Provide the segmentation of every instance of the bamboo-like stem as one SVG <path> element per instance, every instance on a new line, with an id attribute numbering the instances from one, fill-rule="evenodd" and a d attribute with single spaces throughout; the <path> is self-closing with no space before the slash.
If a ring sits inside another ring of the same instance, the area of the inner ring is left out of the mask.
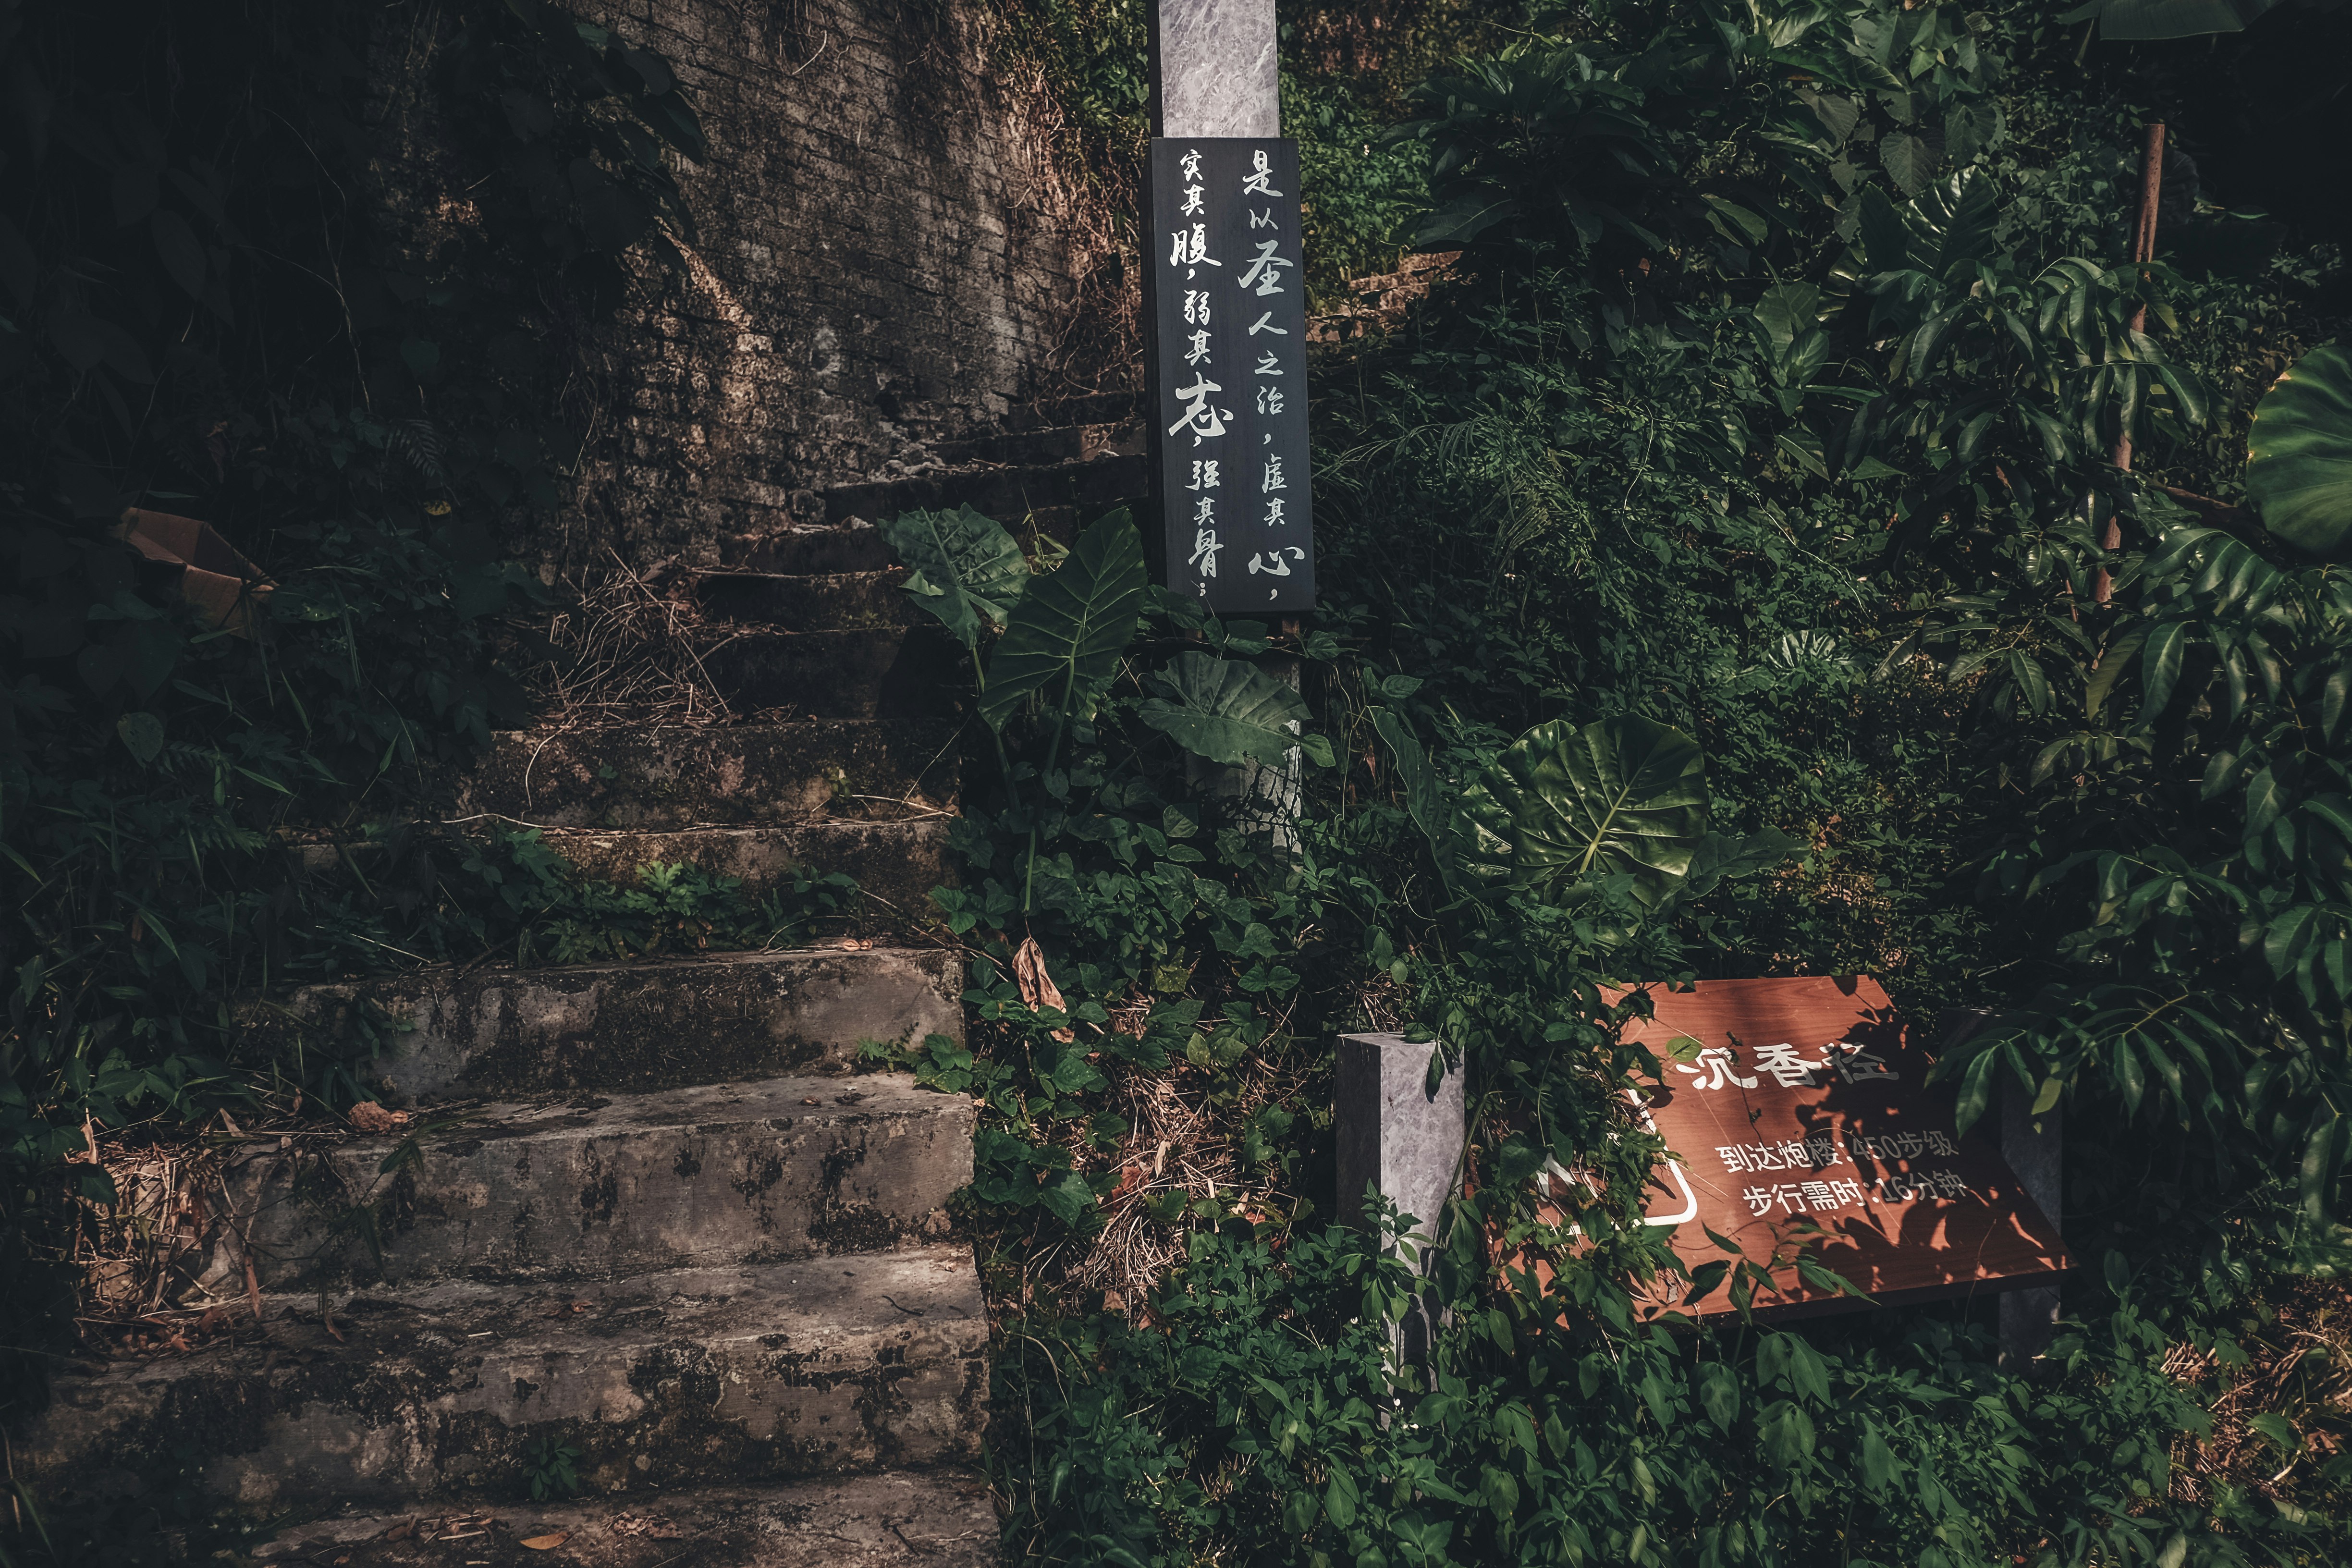
<path id="1" fill-rule="evenodd" d="M 2167 132 L 2165 122 L 2156 121 L 2147 126 L 2141 162 L 2140 195 L 2130 260 L 2137 265 L 2152 261 L 2157 230 L 2164 151 Z M 2120 428 L 2109 458 L 2114 467 L 2127 473 L 2132 468 L 2133 446 L 2128 425 Z M 2111 511 L 2101 539 L 2103 550 L 2113 552 L 2122 544 L 2119 519 Z M 2094 599 L 2103 605 L 2111 597 L 2112 579 L 2103 564 L 2095 578 Z M 2147 311 L 2144 302 L 2132 315 L 2130 331 L 2139 333 L 2145 331 Z"/>

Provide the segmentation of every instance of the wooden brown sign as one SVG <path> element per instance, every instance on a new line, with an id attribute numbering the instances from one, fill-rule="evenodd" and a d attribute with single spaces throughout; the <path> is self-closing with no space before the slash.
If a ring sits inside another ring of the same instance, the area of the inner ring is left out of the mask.
<path id="1" fill-rule="evenodd" d="M 1789 1259 L 1800 1241 L 1816 1261 L 1881 1301 L 1958 1294 L 2049 1275 L 2071 1267 L 2062 1240 L 1980 1128 L 1957 1132 L 1952 1093 L 1925 1082 L 1933 1058 L 1898 1026 L 1885 992 L 1867 976 L 1701 981 L 1692 992 L 1651 991 L 1654 1017 L 1627 1029 L 1660 1060 L 1662 1080 L 1645 1095 L 1647 1117 L 1678 1159 L 1656 1166 L 1644 1212 L 1650 1225 L 1673 1227 L 1669 1245 L 1691 1268 L 1728 1258 L 1706 1234 L 1709 1228 L 1737 1244 L 1749 1260 Z M 1809 1283 L 1786 1261 L 1772 1268 L 1780 1295 L 1757 1298 L 1758 1306 L 1837 1300 L 1836 1292 Z M 1678 1309 L 1702 1316 L 1735 1310 L 1724 1289 Z"/>

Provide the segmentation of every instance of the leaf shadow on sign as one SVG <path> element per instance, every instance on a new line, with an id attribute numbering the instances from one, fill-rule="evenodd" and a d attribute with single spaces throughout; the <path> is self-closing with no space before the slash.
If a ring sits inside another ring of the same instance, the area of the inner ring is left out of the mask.
<path id="1" fill-rule="evenodd" d="M 1655 998 L 1656 1016 L 1645 1034 L 1683 1036 L 1722 1060 L 1709 1082 L 1698 1053 L 1678 1053 L 1649 1100 L 1649 1110 L 1697 1191 L 1704 1225 L 1688 1224 L 1662 1189 L 1647 1209 L 1651 1224 L 1674 1226 L 1672 1246 L 1696 1275 L 1704 1268 L 1712 1284 L 1660 1309 L 1708 1316 L 1738 1310 L 1723 1285 L 1717 1234 L 1770 1272 L 1774 1286 L 1753 1303 L 1759 1313 L 1807 1315 L 2002 1289 L 2064 1268 L 2063 1242 L 2034 1206 L 1982 1126 L 1959 1135 L 1951 1089 L 1927 1083 L 1934 1058 L 1918 1031 L 1907 1031 L 1884 991 L 1864 976 L 1716 982 Z M 1856 1049 L 1833 1074 L 1819 1071 L 1838 1047 Z M 1859 1295 L 1842 1294 L 1823 1272 L 1845 1280 Z"/>
<path id="2" fill-rule="evenodd" d="M 1998 1288 L 2065 1268 L 2066 1256 L 2054 1226 L 2041 1213 L 1981 1125 L 1960 1136 L 1953 1128 L 1949 1089 L 1918 1089 L 1929 1055 L 1910 1042 L 1892 1008 L 1872 1007 L 1848 1037 L 1916 1073 L 1905 1089 L 1855 1094 L 1864 1085 L 1851 1085 L 1832 1101 L 1803 1108 L 1798 1117 L 1805 1137 L 1828 1136 L 1864 1189 L 1879 1196 L 1863 1211 L 1826 1222 L 1811 1254 L 1817 1262 L 1881 1301 Z M 1887 1190 L 1940 1177 L 1958 1181 L 1965 1192 L 1936 1191 L 1889 1200 Z M 1910 1153 L 1894 1153 L 1930 1131 L 1948 1140 L 1949 1154 L 1924 1146 Z"/>

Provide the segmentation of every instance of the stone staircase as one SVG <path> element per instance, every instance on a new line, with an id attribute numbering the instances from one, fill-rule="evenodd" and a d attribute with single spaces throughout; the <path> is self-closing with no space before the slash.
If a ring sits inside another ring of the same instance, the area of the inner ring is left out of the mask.
<path id="1" fill-rule="evenodd" d="M 1102 398 L 1016 419 L 1000 435 L 940 447 L 937 470 L 828 491 L 824 524 L 735 539 L 691 586 L 715 632 L 703 661 L 745 724 L 662 731 L 502 734 L 447 802 L 447 832 L 499 822 L 531 824 L 574 863 L 623 879 L 644 863 L 688 861 L 764 886 L 805 868 L 849 872 L 877 903 L 883 937 L 809 949 L 531 969 L 436 969 L 310 989 L 247 1018 L 254 1032 L 344 1032 L 390 1016 L 401 1026 L 359 1070 L 406 1120 L 381 1133 L 240 1137 L 220 1174 L 217 1234 L 199 1279 L 229 1322 L 184 1355 L 75 1363 L 54 1380 L 51 1408 L 13 1441 L 13 1473 L 39 1484 L 130 1492 L 193 1453 L 206 1489 L 284 1526 L 259 1559 L 344 1565 L 546 1563 L 642 1568 L 845 1568 L 992 1563 L 997 1520 L 979 1468 L 987 1394 L 988 1323 L 970 1242 L 952 1234 L 946 1205 L 971 1175 L 972 1106 L 891 1074 L 853 1074 L 858 1042 L 964 1032 L 956 956 L 904 940 L 929 889 L 944 879 L 961 655 L 908 613 L 873 518 L 914 506 L 972 505 L 1056 538 L 1143 488 L 1129 398 Z"/>

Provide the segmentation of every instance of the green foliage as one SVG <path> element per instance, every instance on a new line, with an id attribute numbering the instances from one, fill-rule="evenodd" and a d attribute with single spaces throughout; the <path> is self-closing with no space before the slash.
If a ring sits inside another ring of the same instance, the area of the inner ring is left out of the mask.
<path id="1" fill-rule="evenodd" d="M 1478 859 L 1521 889 L 1549 890 L 1561 880 L 1623 875 L 1633 898 L 1645 906 L 1657 904 L 1687 875 L 1706 830 L 1707 806 L 1703 756 L 1689 736 L 1637 715 L 1621 715 L 1578 728 L 1558 721 L 1536 727 L 1508 748 L 1467 797 L 1467 813 L 1478 829 Z"/>
<path id="2" fill-rule="evenodd" d="M 2153 41 L 2241 31 L 2273 7 L 2279 0 L 2093 0 L 2088 4 L 2073 8 L 2057 18 L 2062 23 L 2095 21 L 2100 37 L 2112 41 Z"/>
<path id="3" fill-rule="evenodd" d="M 1255 805 L 1180 784 L 1119 680 L 1050 808 L 971 806 L 958 839 L 975 872 L 940 902 L 978 955 L 971 997 L 987 1026 L 929 1073 L 987 1101 L 976 1204 L 999 1289 L 1022 1304 L 998 1366 L 999 1453 L 1015 1548 L 1038 1563 L 2319 1563 L 2341 1555 L 2343 1465 L 2287 1446 L 2343 1421 L 2315 1396 L 2222 1434 L 2208 1410 L 2275 1302 L 2340 1261 L 2342 866 L 2334 580 L 2238 527 L 2195 529 L 2146 477 L 2230 496 L 2256 324 L 2288 321 L 2286 275 L 2123 265 L 2137 110 L 2062 79 L 2074 46 L 2023 15 L 1857 4 L 1725 12 L 1602 6 L 1436 73 L 1401 142 L 1428 158 L 1433 243 L 1467 243 L 1459 274 L 1398 331 L 1318 366 L 1318 527 L 1328 642 L 1304 687 L 1342 766 L 1310 775 L 1294 855 L 1268 855 Z M 1628 1120 L 1624 1090 L 1657 1065 L 1624 1044 L 1606 982 L 1863 971 L 1880 973 L 1916 1025 L 1958 1002 L 2008 1010 L 1943 1068 L 1970 1118 L 2009 1091 L 2067 1116 L 2075 1274 L 2053 1356 L 2029 1376 L 1998 1364 L 1984 1306 L 1921 1305 L 1766 1329 L 1767 1259 L 1674 1262 L 1635 1209 L 1657 1142 Z M 1335 1193 L 1322 1115 L 1333 1033 L 1416 1028 L 1470 1094 L 1476 1194 L 1428 1222 L 1431 1296 L 1452 1315 L 1419 1367 L 1398 1364 L 1364 1237 L 1320 1228 Z M 1126 1115 L 1174 1095 L 1232 1142 L 1234 1185 L 1164 1190 Z M 1129 658 L 1142 675 L 1179 629 L 1246 658 L 1265 627 L 1181 621 L 1160 599 Z M 1470 877 L 1474 815 L 1500 844 L 1552 843 L 1543 875 Z M 1097 1297 L 1106 1255 L 1182 1247 L 1152 1291 Z M 1659 779 L 1578 740 L 1675 734 Z M 1051 956 L 1063 1005 L 1024 1001 L 1013 960 L 1024 939 Z M 1656 799 L 1665 860 L 1612 828 L 1611 804 Z M 1743 1312 L 1701 1329 L 1656 1306 L 1708 1293 Z M 1025 841 L 1040 893 L 1026 900 L 988 874 Z M 2210 1467 L 2247 1434 L 2282 1457 Z M 1540 1259 L 1503 1289 L 1496 1256 Z"/>
<path id="4" fill-rule="evenodd" d="M 229 998 L 419 962 L 676 945 L 788 929 L 835 889 L 782 895 L 772 910 L 671 868 L 622 889 L 577 878 L 532 841 L 429 843 L 392 827 L 495 727 L 527 716 L 505 613 L 544 597 L 535 573 L 502 552 L 500 537 L 567 493 L 583 405 L 577 372 L 588 331 L 621 300 L 629 254 L 681 219 L 675 184 L 649 138 L 699 155 L 699 129 L 662 60 L 551 6 L 484 3 L 460 7 L 438 61 L 457 163 L 405 195 L 473 205 L 443 255 L 394 258 L 362 194 L 383 182 L 365 166 L 369 13 L 270 4 L 223 14 L 115 0 L 79 7 L 5 8 L 0 47 L 14 103 L 0 147 L 0 854 L 14 882 L 0 952 L 11 1008 L 0 1047 L 0 1217 L 10 1406 L 66 1305 L 39 1254 L 73 1253 L 78 1199 L 109 1197 L 103 1171 L 59 1163 L 94 1129 L 190 1119 L 259 1099 L 335 1107 L 364 1095 L 339 1049 L 249 1041 Z M 205 519 L 275 584 L 218 625 L 116 534 L 125 506 Z M 349 846 L 333 873 L 306 872 L 299 840 Z"/>
<path id="5" fill-rule="evenodd" d="M 2327 345 L 2305 355 L 2286 372 L 2253 412 L 2244 483 L 2265 529 L 2322 559 L 2340 559 L 2352 534 L 2352 354 L 2340 345 Z"/>
<path id="6" fill-rule="evenodd" d="M 910 574 L 902 588 L 913 601 L 939 618 L 967 650 L 975 650 L 984 624 L 1001 630 L 1029 582 L 1030 568 L 1018 545 L 1002 527 L 965 505 L 951 512 L 920 510 L 898 514 L 881 523 L 885 537 Z"/>
<path id="7" fill-rule="evenodd" d="M 524 1470 L 531 1500 L 535 1502 L 574 1496 L 583 1489 L 576 1468 L 583 1454 L 575 1447 L 549 1436 L 534 1440 L 526 1449 L 523 1456 Z"/>
<path id="8" fill-rule="evenodd" d="M 1055 719 L 1056 738 L 1070 721 L 1090 718 L 1101 693 L 1117 673 L 1118 658 L 1136 626 L 1148 583 L 1139 532 L 1123 510 L 1104 518 L 1085 531 L 1057 570 L 1041 578 L 1025 591 L 1008 616 L 1005 636 L 991 657 L 981 700 L 981 714 L 999 732 L 1027 699 L 1038 695 Z"/>
<path id="9" fill-rule="evenodd" d="M 1159 694 L 1146 700 L 1136 711 L 1141 721 L 1171 736 L 1190 752 L 1214 763 L 1232 764 L 1250 760 L 1278 767 L 1299 744 L 1309 710 L 1297 691 L 1249 664 L 1198 653 L 1179 654 L 1150 685 Z"/>

